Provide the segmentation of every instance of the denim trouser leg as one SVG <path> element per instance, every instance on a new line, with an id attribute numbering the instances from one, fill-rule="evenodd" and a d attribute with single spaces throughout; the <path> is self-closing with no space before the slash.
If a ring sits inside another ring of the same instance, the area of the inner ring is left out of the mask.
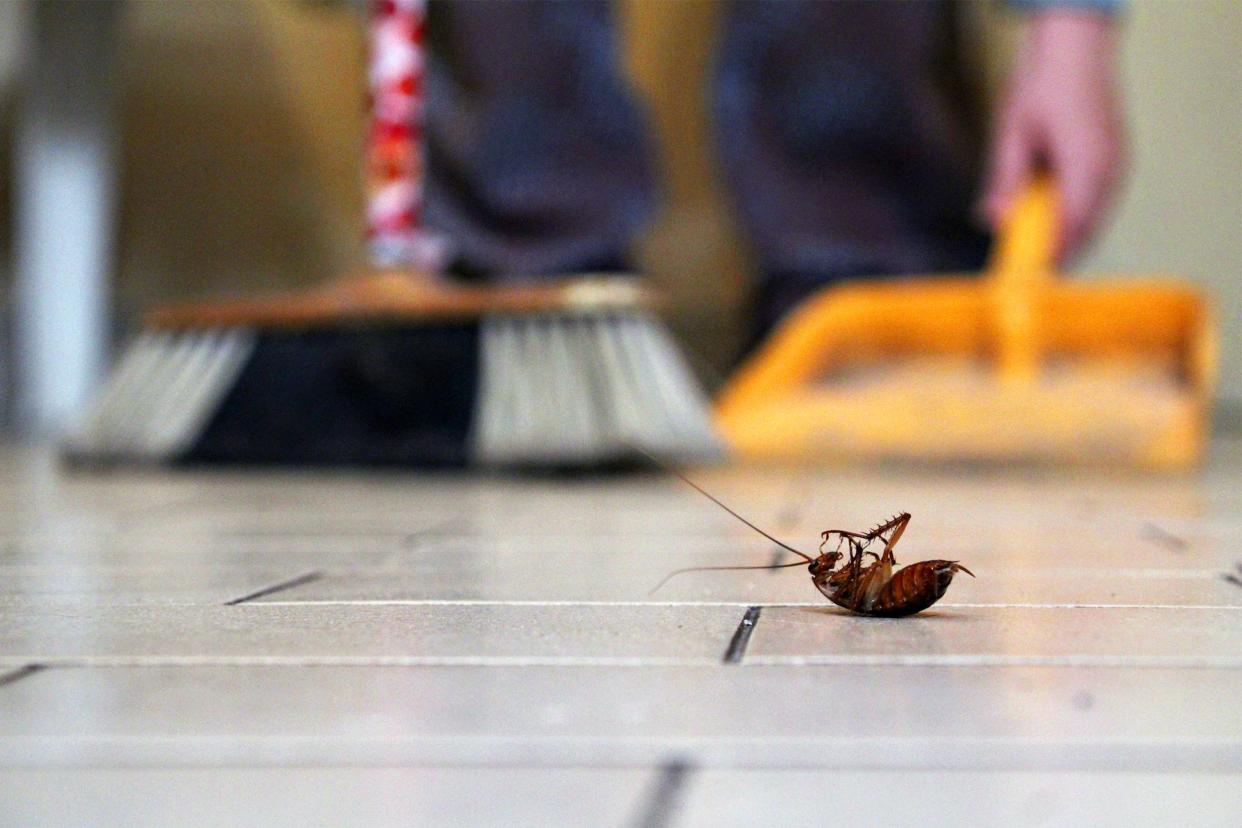
<path id="1" fill-rule="evenodd" d="M 977 185 L 975 126 L 964 86 L 953 72 L 956 65 L 955 27 L 949 2 L 812 2 L 753 3 L 740 0 L 727 6 L 713 94 L 721 161 L 742 221 L 756 248 L 763 272 L 756 311 L 758 336 L 816 287 L 846 277 L 979 268 L 986 250 L 986 237 L 972 227 L 971 207 Z"/>
<path id="2" fill-rule="evenodd" d="M 509 277 L 623 267 L 630 242 L 653 205 L 652 152 L 647 125 L 622 77 L 612 8 L 605 2 L 437 2 L 430 4 L 427 138 L 428 156 L 426 224 L 447 235 L 454 250 L 456 270 L 482 276 Z"/>

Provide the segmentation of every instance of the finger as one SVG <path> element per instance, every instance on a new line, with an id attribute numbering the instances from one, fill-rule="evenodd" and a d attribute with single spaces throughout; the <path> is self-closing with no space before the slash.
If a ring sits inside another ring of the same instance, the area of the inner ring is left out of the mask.
<path id="1" fill-rule="evenodd" d="M 1107 205 L 1119 164 L 1118 153 L 1104 136 L 1078 134 L 1057 138 L 1052 143 L 1050 153 L 1061 197 L 1061 219 L 1056 253 L 1058 262 L 1062 262 L 1080 252 L 1098 225 Z"/>
<path id="2" fill-rule="evenodd" d="M 989 167 L 985 192 L 981 205 L 984 216 L 989 224 L 995 229 L 999 227 L 1025 182 L 1032 173 L 1038 145 L 1034 131 L 1027 119 L 1017 116 L 1006 116 L 995 137 Z"/>

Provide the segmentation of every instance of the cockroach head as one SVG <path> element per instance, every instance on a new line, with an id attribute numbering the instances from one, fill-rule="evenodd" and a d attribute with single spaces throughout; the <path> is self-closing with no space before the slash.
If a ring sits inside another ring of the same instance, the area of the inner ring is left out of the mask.
<path id="1" fill-rule="evenodd" d="M 834 551 L 823 552 L 815 559 L 811 561 L 808 567 L 810 574 L 814 577 L 823 572 L 829 572 L 834 569 L 837 563 L 844 556 L 839 551 L 833 550 Z"/>

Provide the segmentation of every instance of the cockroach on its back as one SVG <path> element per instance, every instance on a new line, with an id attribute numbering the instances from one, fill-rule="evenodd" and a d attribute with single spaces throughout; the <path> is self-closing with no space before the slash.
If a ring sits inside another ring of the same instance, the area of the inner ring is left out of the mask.
<path id="1" fill-rule="evenodd" d="M 892 550 L 911 519 L 910 513 L 901 513 L 863 534 L 841 530 L 823 531 L 819 557 L 808 564 L 815 587 L 832 602 L 855 613 L 874 616 L 899 617 L 914 614 L 932 605 L 944 595 L 956 572 L 961 571 L 973 577 L 973 573 L 956 561 L 940 560 L 921 561 L 893 570 L 896 563 Z M 867 551 L 867 546 L 877 538 L 886 544 L 881 555 Z M 839 549 L 843 542 L 849 546 L 848 559 L 840 569 L 832 569 L 843 556 Z M 838 536 L 838 547 L 830 552 L 822 551 L 834 533 Z M 865 554 L 877 558 L 872 564 L 862 566 Z"/>
<path id="2" fill-rule="evenodd" d="M 974 577 L 972 572 L 955 561 L 941 560 L 920 561 L 894 570 L 896 562 L 892 551 L 912 517 L 904 511 L 864 533 L 834 529 L 824 531 L 818 557 L 813 558 L 775 538 L 738 514 L 676 470 L 671 470 L 685 482 L 707 497 L 727 512 L 766 538 L 803 559 L 794 563 L 762 566 L 695 567 L 673 571 L 651 591 L 658 589 L 672 577 L 685 572 L 711 570 L 772 569 L 806 565 L 816 588 L 832 602 L 854 613 L 867 616 L 898 617 L 911 615 L 930 607 L 943 596 L 956 573 L 960 571 Z M 867 548 L 877 539 L 884 543 L 883 552 L 878 555 Z M 824 549 L 834 534 L 839 538 L 836 547 L 828 552 Z M 876 558 L 874 562 L 864 565 L 866 555 Z M 848 556 L 841 551 L 842 545 L 848 546 Z"/>

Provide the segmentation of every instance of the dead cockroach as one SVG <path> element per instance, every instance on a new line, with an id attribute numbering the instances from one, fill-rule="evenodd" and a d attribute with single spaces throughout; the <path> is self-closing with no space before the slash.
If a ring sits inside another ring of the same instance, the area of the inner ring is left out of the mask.
<path id="1" fill-rule="evenodd" d="M 784 543 L 744 518 L 676 470 L 669 470 L 734 517 L 772 542 L 804 559 L 793 563 L 762 566 L 734 566 L 698 567 L 676 570 L 664 578 L 652 591 L 657 590 L 673 577 L 686 572 L 713 570 L 776 569 L 807 565 L 815 587 L 832 602 L 856 614 L 885 617 L 900 617 L 920 612 L 933 604 L 943 596 L 956 573 L 960 571 L 974 577 L 972 572 L 954 560 L 928 560 L 906 565 L 894 571 L 896 563 L 893 549 L 911 519 L 911 514 L 903 512 L 865 532 L 831 529 L 823 532 L 818 556 L 814 558 Z M 885 543 L 880 555 L 867 549 L 876 540 Z M 835 548 L 825 551 L 833 535 L 838 536 Z M 863 565 L 867 555 L 876 559 L 871 563 Z M 848 548 L 848 556 L 841 551 L 842 545 Z M 846 557 L 839 569 L 835 567 Z"/>

